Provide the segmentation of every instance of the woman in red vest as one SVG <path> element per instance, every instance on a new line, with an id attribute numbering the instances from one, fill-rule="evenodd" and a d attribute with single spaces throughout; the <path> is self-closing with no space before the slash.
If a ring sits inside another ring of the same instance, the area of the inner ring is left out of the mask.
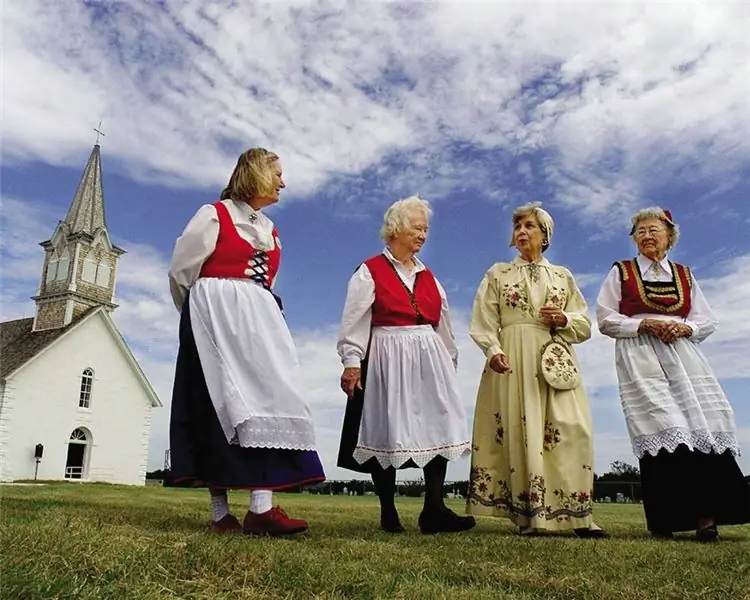
<path id="1" fill-rule="evenodd" d="M 636 258 L 616 262 L 604 282 L 597 300 L 597 320 L 600 331 L 616 340 L 615 355 L 621 401 L 634 453 L 639 458 L 644 507 L 648 528 L 654 537 L 671 538 L 673 532 L 695 530 L 697 539 L 710 542 L 718 538 L 718 525 L 750 522 L 750 490 L 735 460 L 739 447 L 732 408 L 698 345 L 716 330 L 717 321 L 689 267 L 669 261 L 668 254 L 678 240 L 679 230 L 669 211 L 654 207 L 639 211 L 632 219 L 631 235 L 639 251 Z"/>
<path id="2" fill-rule="evenodd" d="M 469 455 L 470 446 L 465 413 L 460 397 L 456 374 L 457 352 L 452 332 L 446 294 L 432 273 L 417 257 L 427 238 L 431 210 L 428 201 L 415 196 L 394 203 L 385 214 L 381 235 L 386 245 L 383 252 L 364 261 L 350 280 L 339 334 L 338 351 L 344 367 L 340 385 L 349 398 L 344 421 L 338 466 L 371 474 L 381 505 L 381 528 L 390 533 L 404 532 L 394 503 L 396 469 L 423 468 L 426 488 L 424 506 L 417 523 L 423 533 L 466 531 L 475 525 L 475 518 L 458 516 L 444 504 L 443 491 L 448 461 Z"/>
<path id="3" fill-rule="evenodd" d="M 298 387 L 298 361 L 293 341 L 284 319 L 280 300 L 272 288 L 280 264 L 281 245 L 274 224 L 261 210 L 277 202 L 284 184 L 278 156 L 260 147 L 243 152 L 219 201 L 201 207 L 176 242 L 169 273 L 170 288 L 177 309 L 181 311 L 180 340 L 171 409 L 170 434 L 171 470 L 170 485 L 210 488 L 212 508 L 211 530 L 275 536 L 298 533 L 308 529 L 305 521 L 288 517 L 283 510 L 272 505 L 272 491 L 325 480 L 316 449 L 311 413 Z M 227 489 L 252 490 L 249 506 L 242 525 L 228 510 Z"/>

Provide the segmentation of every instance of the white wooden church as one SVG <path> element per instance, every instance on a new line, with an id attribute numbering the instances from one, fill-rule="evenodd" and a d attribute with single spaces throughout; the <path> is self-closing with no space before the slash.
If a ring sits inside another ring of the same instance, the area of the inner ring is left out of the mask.
<path id="1" fill-rule="evenodd" d="M 93 149 L 65 219 L 60 222 L 50 239 L 41 243 L 45 253 L 39 290 L 33 298 L 36 304 L 35 317 L 0 323 L 0 482 L 28 479 L 89 481 L 144 485 L 147 466 L 152 410 L 162 404 L 111 318 L 118 260 L 125 251 L 111 243 L 105 219 L 100 147 L 98 142 Z"/>

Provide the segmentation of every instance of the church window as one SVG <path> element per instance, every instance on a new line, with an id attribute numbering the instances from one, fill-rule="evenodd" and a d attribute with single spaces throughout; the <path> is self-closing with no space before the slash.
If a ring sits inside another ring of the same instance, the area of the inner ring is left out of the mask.
<path id="1" fill-rule="evenodd" d="M 96 285 L 104 287 L 108 287 L 110 282 L 111 269 L 104 258 L 98 265 L 96 277 Z"/>
<path id="2" fill-rule="evenodd" d="M 87 442 L 87 437 L 86 433 L 82 428 L 77 428 L 71 433 L 70 440 L 80 442 Z"/>
<path id="3" fill-rule="evenodd" d="M 56 279 L 57 273 L 58 259 L 54 258 L 48 262 L 46 276 L 45 281 L 48 285 Z"/>
<path id="4" fill-rule="evenodd" d="M 92 369 L 86 368 L 83 372 L 81 378 L 81 383 L 79 399 L 79 408 L 90 408 L 90 405 L 94 374 Z"/>
<path id="5" fill-rule="evenodd" d="M 84 261 L 82 277 L 84 281 L 89 282 L 102 287 L 108 287 L 110 283 L 111 273 L 111 269 L 108 263 L 106 254 L 99 262 L 97 259 L 94 250 L 90 250 Z"/>
<path id="6" fill-rule="evenodd" d="M 86 257 L 84 261 L 82 276 L 83 280 L 91 283 L 95 283 L 96 279 L 96 275 L 98 263 L 94 254 L 92 250 Z"/>
<path id="7" fill-rule="evenodd" d="M 55 279 L 59 281 L 67 279 L 69 267 L 70 259 L 67 248 L 62 254 L 57 263 L 57 271 Z"/>

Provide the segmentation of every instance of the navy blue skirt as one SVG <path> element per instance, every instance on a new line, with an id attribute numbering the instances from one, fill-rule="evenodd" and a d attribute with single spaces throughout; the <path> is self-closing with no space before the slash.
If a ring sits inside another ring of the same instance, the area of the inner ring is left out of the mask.
<path id="1" fill-rule="evenodd" d="M 675 532 L 695 530 L 701 517 L 713 517 L 717 525 L 750 524 L 750 486 L 731 452 L 705 454 L 697 450 L 693 451 L 684 445 L 679 445 L 673 454 L 662 448 L 656 456 L 646 455 L 639 460 L 644 508 L 648 529 L 653 532 Z"/>
<path id="2" fill-rule="evenodd" d="M 170 487 L 209 487 L 217 489 L 282 490 L 324 481 L 325 475 L 317 452 L 266 448 L 246 448 L 228 443 L 221 427 L 208 391 L 192 331 L 189 298 L 183 304 L 179 329 L 179 345 L 170 416 L 170 472 L 163 485 Z"/>

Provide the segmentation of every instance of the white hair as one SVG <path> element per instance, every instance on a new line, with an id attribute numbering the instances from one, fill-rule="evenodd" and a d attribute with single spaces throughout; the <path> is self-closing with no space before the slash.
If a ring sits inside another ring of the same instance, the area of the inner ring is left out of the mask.
<path id="1" fill-rule="evenodd" d="M 512 222 L 514 226 L 522 218 L 529 215 L 534 215 L 539 223 L 541 229 L 544 235 L 542 246 L 542 252 L 546 251 L 550 244 L 554 231 L 554 222 L 550 214 L 541 207 L 542 203 L 538 201 L 525 204 L 515 209 L 512 215 Z M 515 239 L 514 231 L 512 232 L 509 246 L 513 247 Z"/>
<path id="2" fill-rule="evenodd" d="M 381 239 L 386 243 L 390 241 L 399 234 L 410 227 L 414 213 L 422 213 L 428 221 L 432 214 L 432 210 L 428 201 L 416 195 L 407 198 L 396 201 L 386 211 L 380 233 Z"/>
<path id="3" fill-rule="evenodd" d="M 667 229 L 669 237 L 667 249 L 672 249 L 679 239 L 679 226 L 670 219 L 662 208 L 658 207 L 647 207 L 636 212 L 631 219 L 632 226 L 630 235 L 635 241 L 635 232 L 640 222 L 651 219 L 659 220 L 663 222 Z"/>

